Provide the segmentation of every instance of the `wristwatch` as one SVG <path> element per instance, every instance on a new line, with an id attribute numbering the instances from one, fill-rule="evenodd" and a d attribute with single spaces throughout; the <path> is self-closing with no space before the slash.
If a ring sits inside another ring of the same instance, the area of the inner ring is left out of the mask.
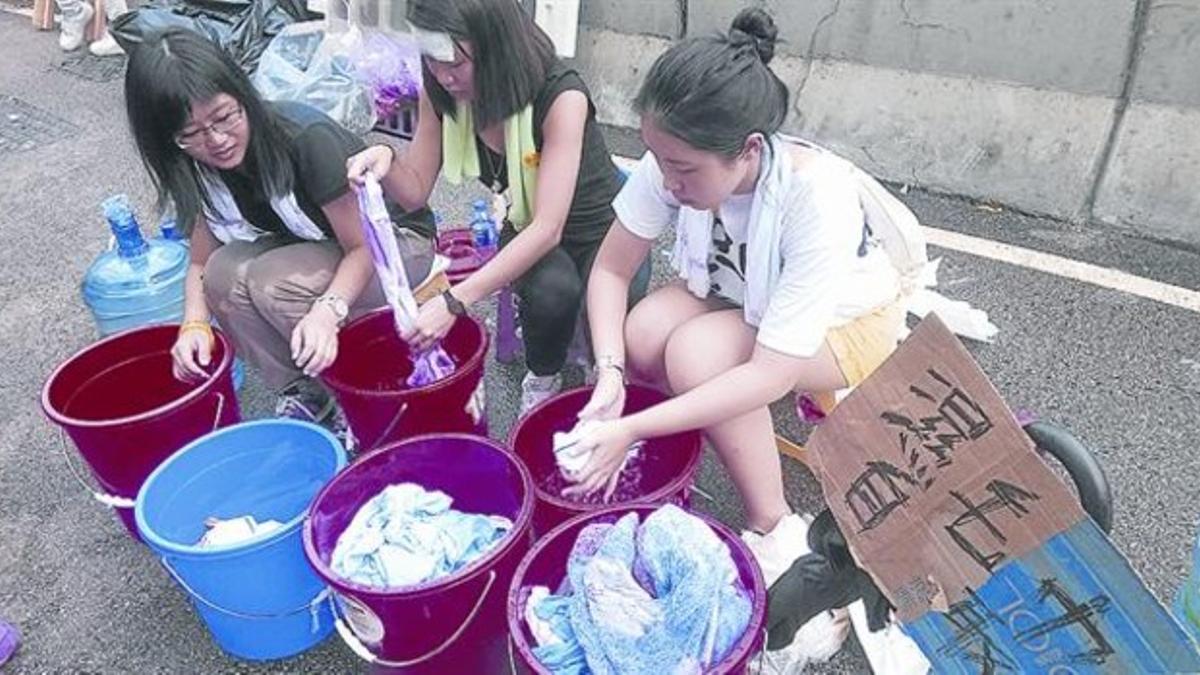
<path id="1" fill-rule="evenodd" d="M 315 302 L 327 305 L 334 314 L 337 320 L 339 326 L 343 324 L 348 316 L 349 312 L 349 307 L 345 299 L 335 294 L 328 293 L 319 297 Z"/>
<path id="2" fill-rule="evenodd" d="M 450 313 L 455 316 L 463 316 L 467 314 L 466 306 L 452 294 L 450 289 L 446 289 L 442 292 L 442 296 Z"/>

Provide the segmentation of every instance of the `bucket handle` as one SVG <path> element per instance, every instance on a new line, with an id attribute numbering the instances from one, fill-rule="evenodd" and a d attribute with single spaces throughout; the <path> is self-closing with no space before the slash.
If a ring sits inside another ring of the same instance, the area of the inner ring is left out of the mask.
<path id="1" fill-rule="evenodd" d="M 108 507 L 116 509 L 132 509 L 135 505 L 135 500 L 100 491 L 92 487 L 79 471 L 72 460 L 63 428 L 59 426 L 58 431 L 59 445 L 64 457 L 65 463 L 70 473 L 75 479 L 95 500 Z"/>
<path id="2" fill-rule="evenodd" d="M 305 611 L 312 612 L 315 625 L 316 621 L 316 613 L 319 605 L 329 597 L 331 593 L 328 587 L 322 589 L 317 595 L 302 606 L 289 610 L 267 614 L 263 614 L 235 611 L 212 602 L 199 593 L 188 584 L 169 563 L 166 557 L 161 557 L 160 562 L 174 580 L 192 598 L 212 609 L 226 615 L 241 619 L 261 620 L 282 618 L 295 615 Z"/>
<path id="3" fill-rule="evenodd" d="M 364 445 L 363 448 L 367 450 L 372 450 L 381 445 L 388 436 L 396 427 L 407 410 L 409 403 L 405 402 L 400 407 L 389 423 L 386 425 L 373 444 L 369 445 Z"/>
<path id="4" fill-rule="evenodd" d="M 130 509 L 135 508 L 136 500 L 126 497 L 115 495 L 95 489 L 90 485 L 77 468 L 71 457 L 63 427 L 59 426 L 58 431 L 59 446 L 63 454 L 65 463 L 70 473 L 81 486 L 97 501 L 110 508 L 119 509 Z M 217 401 L 216 411 L 212 427 L 213 432 L 218 428 L 224 410 L 225 398 L 222 393 L 216 391 Z"/>
<path id="5" fill-rule="evenodd" d="M 217 404 L 212 426 L 210 432 L 218 429 L 222 417 L 225 404 L 225 396 L 220 392 L 214 392 L 217 398 Z"/>
<path id="6" fill-rule="evenodd" d="M 382 659 L 366 647 L 342 617 L 332 596 L 328 599 L 332 608 L 337 631 L 348 647 L 360 658 L 369 663 L 387 668 L 405 668 L 418 665 L 436 657 L 450 647 L 463 633 L 475 619 L 488 595 L 497 577 L 497 572 L 493 569 L 489 573 L 488 581 L 473 608 L 454 633 L 435 649 L 417 658 L 404 661 L 391 661 Z"/>

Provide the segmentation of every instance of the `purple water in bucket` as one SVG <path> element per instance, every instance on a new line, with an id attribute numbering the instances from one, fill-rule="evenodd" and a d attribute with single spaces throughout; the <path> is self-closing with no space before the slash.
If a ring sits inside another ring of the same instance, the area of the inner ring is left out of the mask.
<path id="1" fill-rule="evenodd" d="M 562 497 L 583 505 L 600 505 L 630 503 L 638 500 L 643 494 L 643 457 L 640 452 L 630 456 L 618 479 L 614 493 L 609 499 L 605 500 L 603 489 L 586 496 Z M 562 495 L 562 491 L 576 484 L 567 479 L 561 471 L 550 471 L 536 479 L 536 485 L 539 491 L 554 495 Z"/>
<path id="2" fill-rule="evenodd" d="M 560 394 L 540 404 L 514 425 L 509 437 L 509 446 L 525 462 L 534 477 L 537 503 L 534 519 L 534 533 L 540 535 L 574 516 L 604 508 L 602 499 L 569 499 L 561 495 L 562 480 L 553 449 L 553 434 L 570 430 L 578 423 L 577 415 L 591 397 L 592 388 L 581 388 Z M 686 507 L 693 481 L 701 460 L 701 440 L 698 432 L 688 432 L 649 440 L 639 452 L 636 468 L 618 484 L 618 495 L 609 504 L 637 502 L 656 504 L 673 503 Z M 666 400 L 666 395 L 653 389 L 636 385 L 627 385 L 625 414 L 632 414 Z"/>
<path id="3" fill-rule="evenodd" d="M 364 176 L 364 183 L 357 191 L 363 232 L 382 288 L 392 310 L 397 331 L 401 336 L 414 331 L 418 309 L 398 248 L 391 220 L 384 203 L 382 190 L 376 178 L 369 173 Z M 439 343 L 425 350 L 412 352 L 413 369 L 407 382 L 408 387 L 420 387 L 432 384 L 450 375 L 455 371 L 456 365 Z"/>

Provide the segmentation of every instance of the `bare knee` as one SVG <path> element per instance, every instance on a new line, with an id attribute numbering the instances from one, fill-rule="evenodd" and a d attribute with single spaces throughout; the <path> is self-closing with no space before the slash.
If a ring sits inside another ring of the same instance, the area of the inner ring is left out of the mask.
<path id="1" fill-rule="evenodd" d="M 686 392 L 747 361 L 753 350 L 754 332 L 740 320 L 740 311 L 721 311 L 692 319 L 673 331 L 666 342 L 663 359 L 666 381 L 674 393 Z"/>
<path id="2" fill-rule="evenodd" d="M 626 365 L 631 375 L 649 382 L 658 382 L 663 377 L 663 354 L 667 340 L 674 326 L 666 326 L 661 317 L 654 317 L 652 311 L 647 311 L 644 303 L 639 303 L 628 315 L 624 328 L 624 336 L 627 361 Z"/>

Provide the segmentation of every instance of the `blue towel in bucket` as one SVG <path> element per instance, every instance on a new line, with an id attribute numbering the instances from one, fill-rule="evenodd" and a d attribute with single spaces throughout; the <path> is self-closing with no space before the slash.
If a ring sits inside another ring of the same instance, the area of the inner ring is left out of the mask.
<path id="1" fill-rule="evenodd" d="M 483 556 L 504 538 L 513 525 L 509 519 L 500 516 L 469 514 L 451 509 L 452 498 L 440 491 L 428 491 L 412 482 L 389 486 L 361 507 L 347 528 L 339 537 L 332 555 L 332 568 L 341 577 L 362 585 L 384 588 L 413 585 L 450 575 Z"/>
<path id="2" fill-rule="evenodd" d="M 534 607 L 534 614 L 551 627 L 560 641 L 533 649 L 537 660 L 556 674 L 700 673 L 721 660 L 745 632 L 753 606 L 740 582 L 736 566 L 726 546 L 703 521 L 669 504 L 652 513 L 639 528 L 637 514 L 628 514 L 612 525 L 592 525 L 581 531 L 568 561 L 568 587 L 564 593 L 547 597 Z"/>

